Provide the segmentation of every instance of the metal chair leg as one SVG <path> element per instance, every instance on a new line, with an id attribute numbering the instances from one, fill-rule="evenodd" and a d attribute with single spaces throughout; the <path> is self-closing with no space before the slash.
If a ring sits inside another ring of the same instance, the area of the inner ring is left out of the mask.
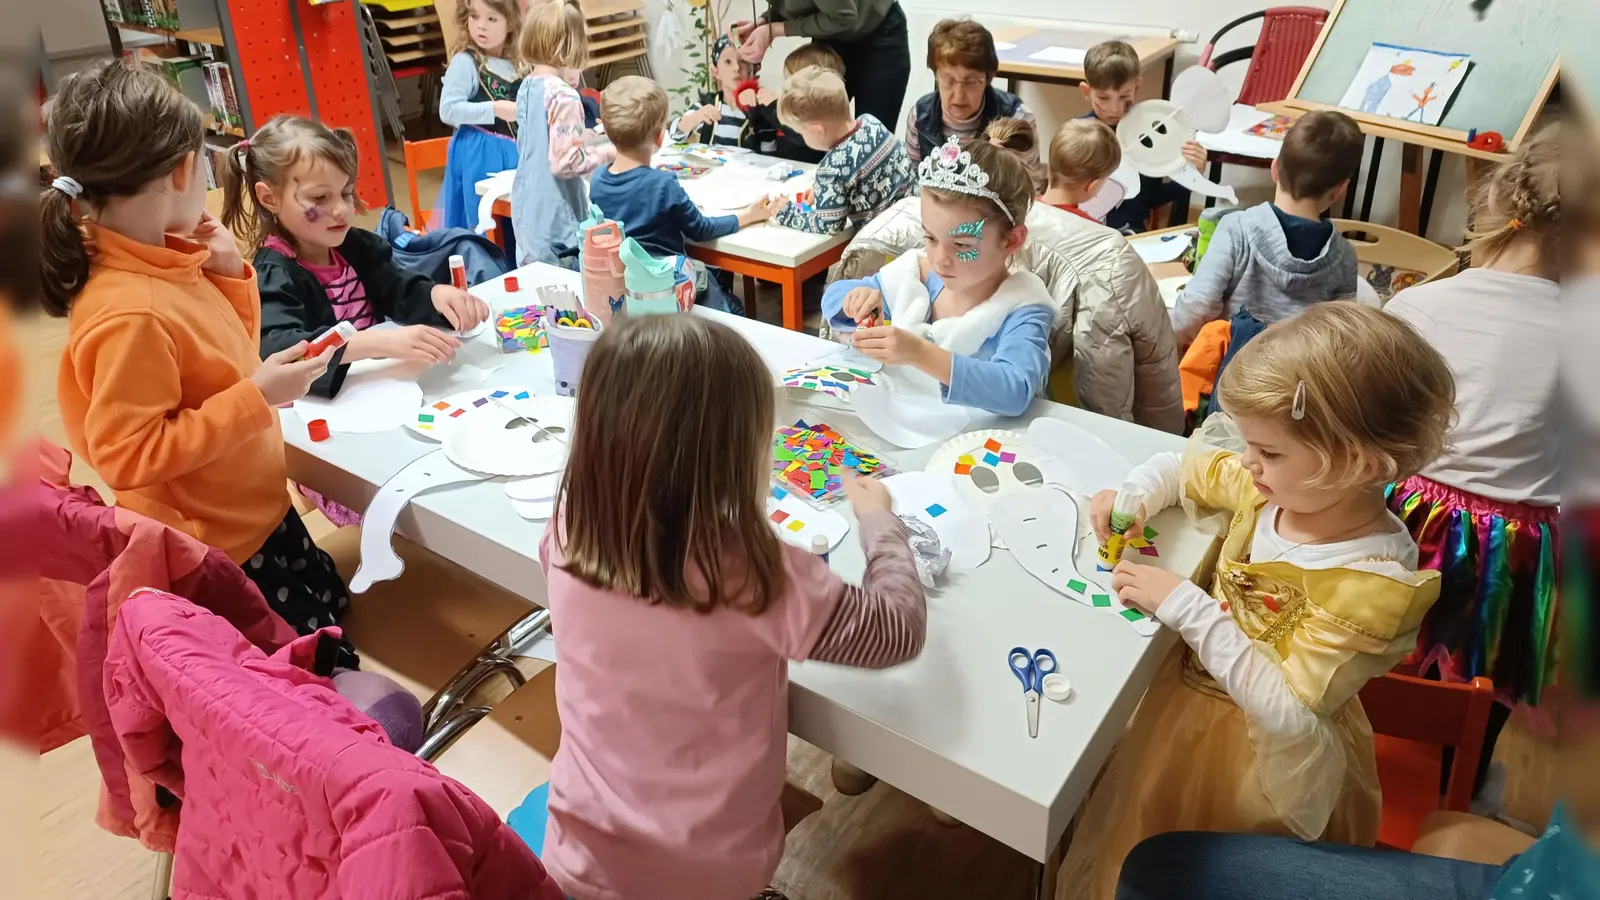
<path id="1" fill-rule="evenodd" d="M 473 666 L 438 693 L 423 709 L 425 732 L 432 732 L 465 701 L 467 696 L 490 676 L 500 672 L 512 683 L 513 690 L 522 686 L 526 680 L 513 661 L 503 657 L 481 657 Z"/>
<path id="2" fill-rule="evenodd" d="M 173 871 L 174 855 L 160 852 L 157 856 L 152 893 L 152 900 L 170 900 Z"/>
<path id="3" fill-rule="evenodd" d="M 446 721 L 436 730 L 427 736 L 415 755 L 425 761 L 431 761 L 448 747 L 469 728 L 490 714 L 491 708 L 479 706 L 466 709 Z"/>

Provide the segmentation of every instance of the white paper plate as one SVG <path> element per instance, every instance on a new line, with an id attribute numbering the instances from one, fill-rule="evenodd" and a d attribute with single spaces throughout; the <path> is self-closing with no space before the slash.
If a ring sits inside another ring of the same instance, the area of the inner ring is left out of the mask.
<path id="1" fill-rule="evenodd" d="M 996 499 L 1042 483 L 1046 479 L 1042 453 L 1031 444 L 1023 433 L 1009 430 L 986 429 L 965 433 L 952 438 L 933 452 L 924 468 L 926 472 L 951 475 L 958 494 L 984 512 Z M 965 454 L 974 458 L 974 470 L 983 469 L 993 476 L 992 491 L 980 485 L 992 484 L 985 475 L 975 481 L 971 474 L 962 475 L 955 472 L 958 461 Z M 985 443 L 992 439 L 1002 444 L 1000 453 L 1016 453 L 1015 461 L 985 462 Z M 1017 463 L 1028 463 L 1034 470 L 1017 471 Z"/>
<path id="2" fill-rule="evenodd" d="M 452 462 L 469 470 L 495 475 L 529 477 L 561 471 L 566 462 L 575 403 L 572 399 L 554 396 L 532 396 L 527 399 L 501 399 L 506 405 L 491 402 L 470 416 L 463 416 L 463 421 L 446 435 L 444 447 Z M 522 422 L 523 416 L 554 433 L 549 434 Z"/>
<path id="3" fill-rule="evenodd" d="M 488 399 L 497 394 L 503 399 L 511 399 L 522 395 L 533 396 L 527 387 L 511 387 L 483 388 L 460 392 L 432 402 L 424 402 L 406 422 L 406 427 L 425 438 L 440 442 L 463 421 L 477 411 L 495 405 Z"/>
<path id="4" fill-rule="evenodd" d="M 513 501 L 528 502 L 545 501 L 553 499 L 558 494 L 562 476 L 561 471 L 535 477 L 518 479 L 504 483 L 504 489 L 507 497 Z"/>

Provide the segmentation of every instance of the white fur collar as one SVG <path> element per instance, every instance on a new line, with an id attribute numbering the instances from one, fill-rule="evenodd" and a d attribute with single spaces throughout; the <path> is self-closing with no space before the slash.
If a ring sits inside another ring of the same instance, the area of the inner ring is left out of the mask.
<path id="1" fill-rule="evenodd" d="M 958 317 L 941 319 L 928 324 L 932 300 L 921 278 L 920 266 L 925 254 L 921 251 L 906 252 L 885 266 L 879 273 L 892 324 L 926 339 L 954 354 L 972 356 L 998 332 L 1003 321 L 1012 311 L 1027 305 L 1053 306 L 1054 302 L 1044 282 L 1031 272 L 1013 271 L 989 299 Z"/>

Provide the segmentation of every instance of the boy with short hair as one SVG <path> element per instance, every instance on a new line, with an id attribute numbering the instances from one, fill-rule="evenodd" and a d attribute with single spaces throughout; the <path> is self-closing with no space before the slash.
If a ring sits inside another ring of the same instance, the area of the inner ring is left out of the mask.
<path id="1" fill-rule="evenodd" d="M 759 75 L 759 66 L 742 61 L 730 37 L 724 34 L 713 43 L 710 63 L 713 77 L 718 87 L 718 94 L 702 94 L 703 105 L 672 120 L 667 128 L 673 142 L 700 142 L 723 146 L 736 146 L 763 153 L 775 152 L 777 141 L 772 125 L 777 117 L 771 108 L 775 98 L 770 91 L 753 84 Z"/>
<path id="2" fill-rule="evenodd" d="M 1137 53 L 1126 41 L 1112 40 L 1095 45 L 1086 53 L 1084 64 L 1085 78 L 1079 89 L 1092 108 L 1083 118 L 1098 119 L 1114 130 L 1134 104 L 1142 83 L 1142 65 Z M 1141 175 L 1139 194 L 1125 200 L 1106 217 L 1106 224 L 1114 228 L 1137 233 L 1147 230 L 1151 210 L 1165 203 L 1171 203 L 1170 224 L 1176 226 L 1188 222 L 1190 191 L 1173 182 Z M 1205 149 L 1195 142 L 1188 142 L 1182 153 L 1190 163 L 1203 172 L 1207 158 Z"/>
<path id="3" fill-rule="evenodd" d="M 1064 122 L 1052 139 L 1049 148 L 1049 188 L 1039 199 L 1045 203 L 1094 221 L 1098 221 L 1080 209 L 1080 205 L 1095 197 L 1121 163 L 1121 150 L 1115 134 L 1101 121 L 1080 118 Z"/>
<path id="4" fill-rule="evenodd" d="M 868 221 L 911 192 L 916 180 L 904 144 L 870 113 L 853 119 L 843 80 L 838 74 L 818 66 L 804 68 L 786 81 L 778 101 L 779 120 L 799 134 L 810 148 L 826 152 L 817 170 L 810 204 L 790 203 L 773 215 L 774 223 L 810 233 L 833 234 Z"/>
<path id="5" fill-rule="evenodd" d="M 608 218 L 619 222 L 625 234 L 638 242 L 645 251 L 656 257 L 685 256 L 687 241 L 704 242 L 731 234 L 742 227 L 769 219 L 779 201 L 767 197 L 735 215 L 707 217 L 693 203 L 674 174 L 651 167 L 652 153 L 661 146 L 669 115 L 667 94 L 657 83 L 639 76 L 625 76 L 611 83 L 602 94 L 602 118 L 617 155 L 612 165 L 595 171 L 590 189 L 590 200 Z M 709 278 L 697 302 L 724 311 L 739 311 L 739 303 L 724 291 L 715 278 Z"/>
<path id="6" fill-rule="evenodd" d="M 1272 172 L 1277 187 L 1274 201 L 1222 216 L 1206 252 L 1171 314 L 1180 347 L 1191 342 L 1207 321 L 1232 319 L 1237 343 L 1241 314 L 1253 330 L 1286 319 L 1318 302 L 1356 298 L 1358 276 L 1355 250 L 1322 213 L 1343 197 L 1364 146 L 1364 137 L 1355 121 L 1336 111 L 1315 111 L 1303 115 L 1286 136 Z"/>
<path id="7" fill-rule="evenodd" d="M 816 65 L 833 72 L 844 78 L 844 61 L 832 47 L 814 42 L 809 42 L 798 47 L 785 58 L 782 71 L 786 80 L 803 69 Z M 820 163 L 825 153 L 808 147 L 800 135 L 777 120 L 776 103 L 760 107 L 763 115 L 769 115 L 772 120 L 769 127 L 776 135 L 776 148 L 774 153 L 781 158 L 812 164 Z"/>

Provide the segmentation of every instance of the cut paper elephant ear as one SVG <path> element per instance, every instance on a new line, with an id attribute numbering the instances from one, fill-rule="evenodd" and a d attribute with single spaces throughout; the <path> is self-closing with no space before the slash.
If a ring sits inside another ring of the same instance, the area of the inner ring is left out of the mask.
<path id="1" fill-rule="evenodd" d="M 1182 151 L 1185 144 L 1196 140 L 1197 130 L 1190 116 L 1175 103 L 1165 100 L 1147 100 L 1133 106 L 1116 129 L 1124 160 L 1141 174 L 1154 178 L 1170 178 L 1182 186 L 1202 195 L 1226 199 L 1237 206 L 1237 196 L 1232 188 L 1208 180 L 1184 158 Z"/>
<path id="2" fill-rule="evenodd" d="M 1078 570 L 1075 561 L 1078 509 L 1072 498 L 1060 490 L 1048 488 L 1012 494 L 998 501 L 989 509 L 990 519 L 995 529 L 1022 567 L 1049 588 L 1095 610 L 1123 619 L 1140 635 L 1151 636 L 1159 629 L 1159 624 L 1138 610 L 1123 605 L 1109 592 L 1083 576 Z"/>
<path id="3" fill-rule="evenodd" d="M 951 552 L 950 566 L 951 570 L 969 570 L 982 565 L 990 557 L 991 541 L 987 518 L 970 504 L 957 491 L 952 474 L 933 472 L 906 472 L 887 477 L 883 482 L 893 498 L 893 510 L 897 515 L 913 517 L 932 528 L 939 538 L 941 546 Z"/>
<path id="4" fill-rule="evenodd" d="M 812 550 L 812 537 L 820 535 L 827 539 L 829 552 L 835 548 L 849 531 L 849 521 L 836 512 L 814 508 L 781 486 L 773 485 L 766 502 L 768 519 L 775 533 L 784 541 L 807 551 Z"/>
<path id="5" fill-rule="evenodd" d="M 352 593 L 363 593 L 374 583 L 398 578 L 404 569 L 404 563 L 392 549 L 392 537 L 399 515 L 415 496 L 429 490 L 450 485 L 483 481 L 487 476 L 460 468 L 448 459 L 444 450 L 435 450 L 412 462 L 380 487 L 364 513 L 360 539 L 361 559 L 355 576 L 348 583 Z"/>
<path id="6" fill-rule="evenodd" d="M 1170 99 L 1178 107 L 1183 110 L 1199 132 L 1214 133 L 1226 130 L 1230 120 L 1234 95 L 1220 76 L 1210 69 L 1196 65 L 1184 70 L 1174 79 L 1169 92 Z"/>
<path id="7" fill-rule="evenodd" d="M 1041 465 L 1050 483 L 1059 484 L 1080 495 L 1091 498 L 1097 491 L 1120 488 L 1132 466 L 1128 460 L 1091 432 L 1070 422 L 1043 416 L 1030 424 L 1025 437 L 1047 457 Z"/>

